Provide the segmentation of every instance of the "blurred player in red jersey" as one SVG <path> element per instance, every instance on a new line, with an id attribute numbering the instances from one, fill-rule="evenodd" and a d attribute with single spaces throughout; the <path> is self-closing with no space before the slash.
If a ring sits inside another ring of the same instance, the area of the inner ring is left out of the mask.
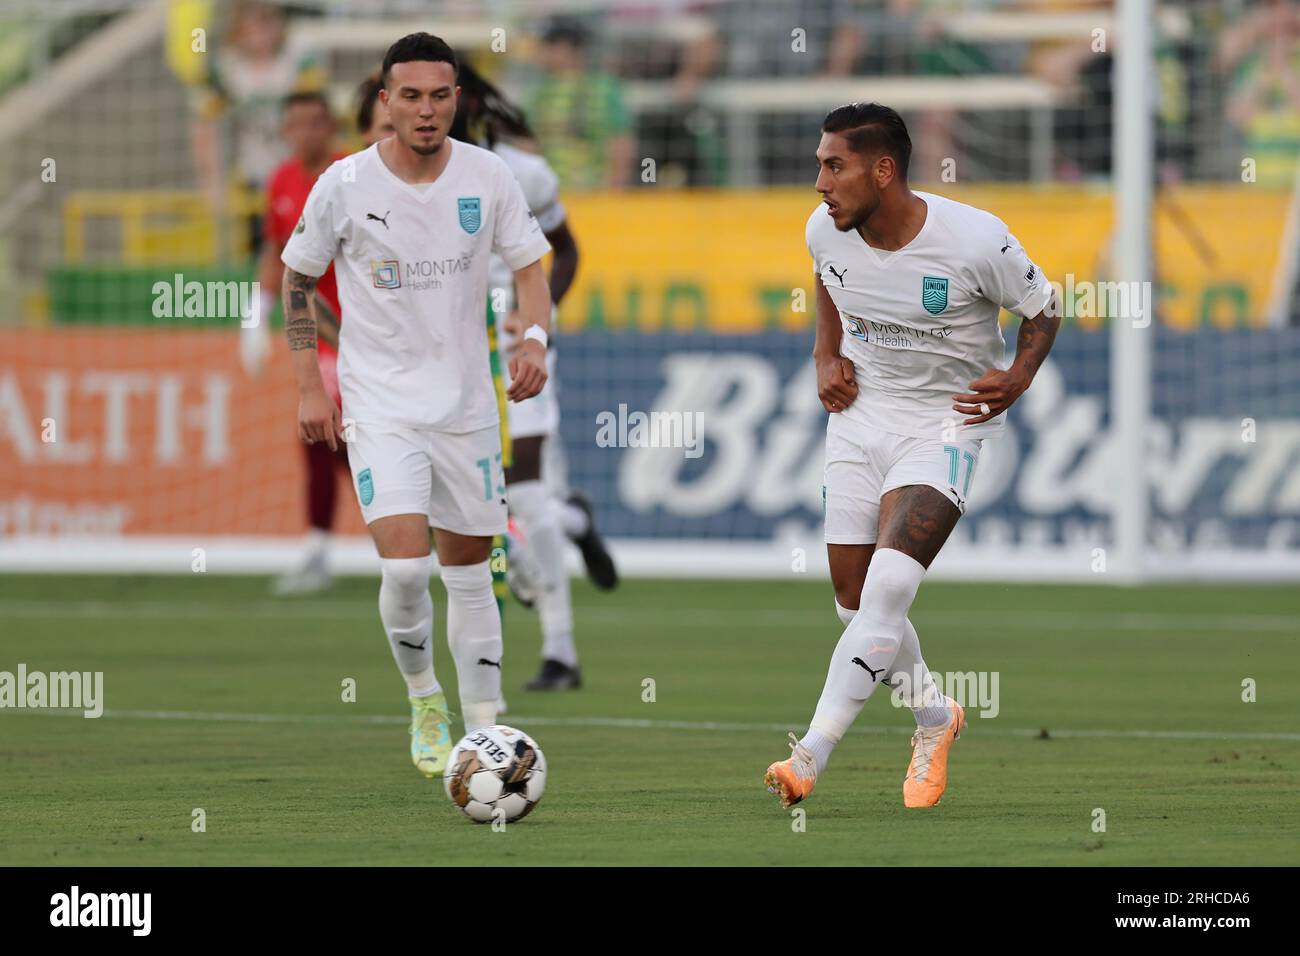
<path id="1" fill-rule="evenodd" d="M 319 92 L 294 93 L 285 99 L 282 116 L 282 134 L 293 155 L 274 171 L 268 183 L 264 240 L 259 266 L 263 323 L 242 333 L 241 353 L 247 373 L 257 376 L 270 344 L 268 322 L 284 272 L 280 254 L 300 219 L 308 196 L 319 174 L 347 153 L 335 149 L 336 125 L 327 99 Z M 331 451 L 325 443 L 303 444 L 306 465 L 309 529 L 306 553 L 297 569 L 276 579 L 274 590 L 280 595 L 314 593 L 329 587 L 331 580 L 327 559 L 328 536 L 332 526 L 338 485 L 337 470 L 348 470 L 345 451 Z M 316 286 L 316 315 L 321 318 L 318 356 L 322 378 L 328 392 L 341 407 L 336 368 L 340 308 L 333 268 L 323 275 Z"/>

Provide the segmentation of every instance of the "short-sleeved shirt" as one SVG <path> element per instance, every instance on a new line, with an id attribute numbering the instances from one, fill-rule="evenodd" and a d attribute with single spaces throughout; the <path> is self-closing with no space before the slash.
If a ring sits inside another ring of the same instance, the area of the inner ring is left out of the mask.
<path id="1" fill-rule="evenodd" d="M 841 354 L 854 362 L 859 397 L 841 414 L 849 421 L 902 436 L 936 438 L 992 438 L 1003 431 L 1006 413 L 972 427 L 958 424 L 967 416 L 953 410 L 952 395 L 969 392 L 969 385 L 991 367 L 1005 367 L 1005 345 L 998 322 L 1001 308 L 1032 319 L 1050 303 L 1053 288 L 1001 219 L 983 210 L 926 192 L 914 193 L 927 203 L 927 217 L 918 235 L 900 250 L 889 252 L 871 248 L 855 229 L 839 232 L 823 204 L 807 220 L 806 239 L 818 275 L 839 311 L 842 327 Z"/>
<path id="2" fill-rule="evenodd" d="M 303 274 L 320 277 L 334 261 L 344 321 L 340 333 L 339 376 L 344 412 L 358 423 L 405 426 L 463 433 L 497 424 L 500 418 L 490 371 L 485 315 L 490 253 L 498 252 L 513 271 L 539 260 L 550 248 L 513 175 L 501 158 L 486 150 L 448 138 L 444 147 L 452 150 L 445 168 L 433 184 L 411 185 L 402 181 L 381 161 L 378 144 L 333 164 L 313 186 L 303 216 L 281 255 L 286 265 Z"/>

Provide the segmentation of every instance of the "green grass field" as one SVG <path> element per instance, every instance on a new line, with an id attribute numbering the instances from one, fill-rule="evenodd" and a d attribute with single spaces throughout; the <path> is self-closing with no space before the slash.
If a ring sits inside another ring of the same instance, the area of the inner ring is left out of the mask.
<path id="1" fill-rule="evenodd" d="M 784 729 L 803 730 L 817 699 L 838 630 L 827 583 L 631 581 L 609 596 L 574 583 L 586 688 L 577 694 L 535 695 L 518 689 L 534 668 L 540 640 L 534 616 L 511 604 L 506 616 L 506 718 L 538 739 L 552 769 L 546 796 L 531 817 L 500 832 L 468 822 L 408 763 L 405 694 L 378 624 L 375 580 L 347 579 L 324 599 L 272 600 L 263 579 L 199 576 L 176 578 L 18 576 L 0 579 L 0 669 L 104 671 L 106 715 L 97 720 L 46 712 L 0 710 L 0 864 L 187 865 L 276 864 L 851 864 L 1248 865 L 1300 863 L 1300 596 L 1295 588 L 1185 586 L 1134 590 L 927 583 L 912 614 L 932 670 L 999 672 L 1000 714 L 983 720 L 968 705 L 969 729 L 954 746 L 947 795 L 932 811 L 905 811 L 900 801 L 913 718 L 877 694 L 839 749 L 806 808 L 804 833 L 760 784 L 767 763 L 789 754 Z M 445 599 L 436 581 L 436 666 L 453 702 L 454 673 L 445 644 Z M 341 682 L 356 679 L 358 702 L 341 702 Z M 1246 677 L 1257 681 L 1258 702 L 1241 701 Z M 190 831 L 195 807 L 206 811 L 206 833 Z M 1106 832 L 1092 832 L 1094 807 L 1106 811 Z M 656 702 L 642 702 L 643 679 L 655 680 Z"/>

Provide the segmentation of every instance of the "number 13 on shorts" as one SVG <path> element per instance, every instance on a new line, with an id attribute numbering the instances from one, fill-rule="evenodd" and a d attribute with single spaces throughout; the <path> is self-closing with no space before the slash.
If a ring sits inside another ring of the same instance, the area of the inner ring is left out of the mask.
<path id="1" fill-rule="evenodd" d="M 479 458 L 476 463 L 482 472 L 484 493 L 484 501 L 490 501 L 494 495 L 504 495 L 506 491 L 504 480 L 504 470 L 502 466 L 502 452 L 497 452 L 493 458 Z M 494 464 L 496 473 L 501 479 L 494 483 Z"/>

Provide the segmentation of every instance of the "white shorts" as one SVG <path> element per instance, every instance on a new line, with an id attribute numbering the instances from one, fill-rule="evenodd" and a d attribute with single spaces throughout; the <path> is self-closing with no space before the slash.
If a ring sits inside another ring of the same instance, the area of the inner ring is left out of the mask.
<path id="1" fill-rule="evenodd" d="M 547 355 L 548 380 L 541 393 L 520 403 L 506 401 L 509 432 L 512 439 L 554 435 L 558 430 L 560 417 L 555 378 L 556 356 L 554 351 L 548 350 Z M 506 389 L 510 387 L 509 362 L 503 358 L 503 378 Z"/>
<path id="2" fill-rule="evenodd" d="M 910 485 L 926 485 L 942 492 L 964 515 L 968 494 L 982 443 L 981 438 L 947 441 L 901 436 L 848 423 L 840 414 L 831 413 L 827 429 L 825 474 L 823 491 L 826 544 L 875 544 L 878 534 L 880 499 L 891 490 Z"/>
<path id="3" fill-rule="evenodd" d="M 490 536 L 506 532 L 507 512 L 499 425 L 494 425 L 465 434 L 357 422 L 347 448 L 354 484 L 366 523 L 397 514 L 426 514 L 429 526 L 469 536 Z"/>

